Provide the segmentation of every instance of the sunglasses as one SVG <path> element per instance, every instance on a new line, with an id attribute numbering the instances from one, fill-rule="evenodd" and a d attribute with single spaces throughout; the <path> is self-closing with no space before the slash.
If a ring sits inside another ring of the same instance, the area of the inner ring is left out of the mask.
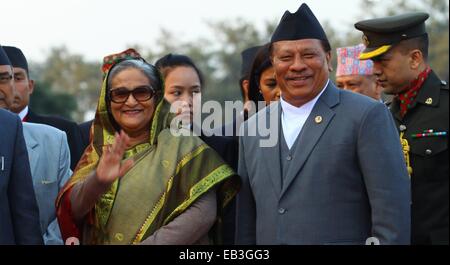
<path id="1" fill-rule="evenodd" d="M 132 90 L 128 90 L 127 88 L 120 88 L 114 89 L 109 91 L 109 97 L 113 103 L 123 103 L 127 101 L 130 95 L 131 94 L 132 94 L 135 100 L 139 102 L 143 102 L 151 99 L 156 93 L 156 91 L 150 86 L 139 86 Z"/>

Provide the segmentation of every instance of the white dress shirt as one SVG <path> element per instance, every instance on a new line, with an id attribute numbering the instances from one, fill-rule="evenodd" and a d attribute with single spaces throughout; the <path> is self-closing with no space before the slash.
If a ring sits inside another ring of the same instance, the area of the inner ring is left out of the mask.
<path id="1" fill-rule="evenodd" d="M 280 100 L 282 110 L 281 119 L 283 134 L 287 145 L 290 150 L 292 146 L 297 138 L 305 123 L 312 110 L 318 99 L 322 94 L 330 81 L 328 80 L 325 85 L 317 96 L 308 102 L 299 107 L 294 106 L 283 100 L 283 95 L 281 95 Z"/>
<path id="2" fill-rule="evenodd" d="M 26 116 L 28 113 L 28 106 L 27 106 L 18 114 L 21 120 L 22 122 L 23 120 Z"/>

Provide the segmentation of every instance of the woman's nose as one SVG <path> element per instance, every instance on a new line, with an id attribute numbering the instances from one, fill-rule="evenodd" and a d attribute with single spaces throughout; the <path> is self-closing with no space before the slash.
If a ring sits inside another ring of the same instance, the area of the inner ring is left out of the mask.
<path id="1" fill-rule="evenodd" d="M 187 107 L 191 107 L 193 103 L 193 99 L 192 95 L 191 95 L 187 93 L 186 93 L 182 96 L 181 100 Z"/>
<path id="2" fill-rule="evenodd" d="M 133 106 L 137 104 L 138 102 L 134 97 L 132 93 L 130 93 L 125 103 L 125 104 L 129 106 Z"/>

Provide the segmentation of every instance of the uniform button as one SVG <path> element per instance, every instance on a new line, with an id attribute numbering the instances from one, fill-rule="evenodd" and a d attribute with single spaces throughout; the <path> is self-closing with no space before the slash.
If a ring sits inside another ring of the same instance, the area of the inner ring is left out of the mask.
<path id="1" fill-rule="evenodd" d="M 399 126 L 399 128 L 401 132 L 406 130 L 406 126 L 402 124 L 402 125 Z"/>
<path id="2" fill-rule="evenodd" d="M 287 210 L 283 208 L 279 208 L 278 210 L 279 214 L 284 214 L 286 211 Z"/>
<path id="3" fill-rule="evenodd" d="M 431 155 L 432 154 L 432 150 L 430 149 L 426 149 L 425 152 L 426 155 Z"/>
<path id="4" fill-rule="evenodd" d="M 290 155 L 289 155 L 285 158 L 289 161 L 293 160 L 292 159 L 292 156 Z"/>

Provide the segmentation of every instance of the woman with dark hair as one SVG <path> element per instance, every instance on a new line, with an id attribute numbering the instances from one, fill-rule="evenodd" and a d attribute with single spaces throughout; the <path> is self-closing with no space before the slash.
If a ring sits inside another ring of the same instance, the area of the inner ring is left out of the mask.
<path id="1" fill-rule="evenodd" d="M 164 96 L 167 101 L 173 105 L 173 108 L 177 108 L 177 113 L 181 119 L 186 124 L 192 125 L 193 119 L 194 101 L 197 101 L 196 106 L 200 107 L 201 101 L 201 91 L 204 84 L 202 73 L 200 71 L 194 63 L 188 56 L 176 54 L 168 54 L 156 61 L 155 65 L 160 71 L 164 79 L 165 85 L 165 91 Z"/>
<path id="2" fill-rule="evenodd" d="M 260 48 L 256 54 L 250 71 L 249 80 L 249 99 L 255 102 L 256 106 L 259 101 L 265 101 L 266 105 L 268 105 L 274 101 L 278 101 L 280 97 L 280 89 L 277 84 L 275 76 L 275 72 L 271 63 L 269 49 L 271 44 L 266 44 Z"/>
<path id="3" fill-rule="evenodd" d="M 239 183 L 232 169 L 222 161 L 214 151 L 196 137 L 185 136 L 177 137 L 172 134 L 169 125 L 173 117 L 169 112 L 170 106 L 163 98 L 164 92 L 163 82 L 157 69 L 144 61 L 135 50 L 131 49 L 106 57 L 103 66 L 104 78 L 96 114 L 91 131 L 91 141 L 73 175 L 57 198 L 57 214 L 63 238 L 77 237 L 84 244 L 207 244 L 216 242 L 217 236 L 213 234 L 214 224 L 221 219 L 221 209 L 227 205 L 237 192 Z"/>
<path id="4" fill-rule="evenodd" d="M 193 124 L 193 108 L 194 104 L 198 104 L 198 109 L 200 109 L 201 99 L 201 93 L 204 88 L 204 83 L 202 74 L 191 58 L 185 55 L 175 54 L 168 54 L 156 61 L 155 65 L 161 72 L 164 80 L 165 90 L 164 96 L 167 101 L 172 104 L 176 104 L 179 109 L 178 113 L 185 122 L 191 125 L 190 128 L 199 125 Z M 235 141 L 230 137 L 214 136 L 216 135 L 205 136 L 202 129 L 200 138 L 213 149 L 235 170 L 237 170 L 238 151 L 238 147 Z M 223 230 L 223 244 L 234 244 L 234 227 L 235 212 L 234 199 L 224 211 Z"/>

